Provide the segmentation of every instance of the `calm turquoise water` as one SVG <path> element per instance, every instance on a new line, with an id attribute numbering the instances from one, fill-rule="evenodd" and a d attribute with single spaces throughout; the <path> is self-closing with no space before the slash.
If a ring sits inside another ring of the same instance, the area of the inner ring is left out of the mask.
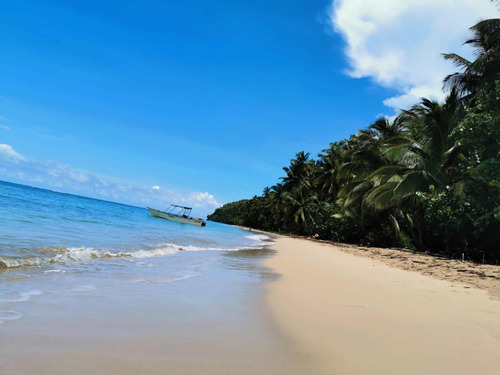
<path id="1" fill-rule="evenodd" d="M 268 243 L 269 237 L 209 221 L 206 227 L 200 227 L 168 221 L 151 217 L 146 209 L 19 185 L 0 181 L 0 323 L 21 318 L 23 314 L 19 308 L 22 302 L 48 294 L 88 292 L 118 284 L 137 283 L 152 284 L 181 282 L 201 275 L 212 263 L 235 265 L 225 260 L 229 253 L 244 249 L 261 249 Z"/>

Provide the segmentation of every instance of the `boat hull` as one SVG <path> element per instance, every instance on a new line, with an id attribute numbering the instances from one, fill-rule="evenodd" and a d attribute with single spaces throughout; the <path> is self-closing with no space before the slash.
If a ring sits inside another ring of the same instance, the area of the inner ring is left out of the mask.
<path id="1" fill-rule="evenodd" d="M 172 221 L 188 224 L 199 226 L 205 226 L 206 224 L 202 219 L 187 218 L 170 214 L 161 211 L 148 207 L 147 208 L 151 216 L 160 218 Z"/>

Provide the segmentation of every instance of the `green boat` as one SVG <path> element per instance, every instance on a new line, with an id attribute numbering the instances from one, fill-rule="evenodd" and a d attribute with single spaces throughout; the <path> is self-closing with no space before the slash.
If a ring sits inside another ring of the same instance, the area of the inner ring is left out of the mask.
<path id="1" fill-rule="evenodd" d="M 206 225 L 205 221 L 200 218 L 196 218 L 190 217 L 190 215 L 192 208 L 188 207 L 175 205 L 171 205 L 166 211 L 162 211 L 148 207 L 147 208 L 151 216 L 182 223 L 195 225 L 200 226 L 204 226 Z"/>

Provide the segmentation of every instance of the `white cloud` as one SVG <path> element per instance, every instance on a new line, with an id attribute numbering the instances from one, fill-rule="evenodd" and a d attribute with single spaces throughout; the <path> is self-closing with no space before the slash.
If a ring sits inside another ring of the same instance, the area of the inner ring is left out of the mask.
<path id="1" fill-rule="evenodd" d="M 461 45 L 470 35 L 469 28 L 481 19 L 498 17 L 498 9 L 488 0 L 333 0 L 330 17 L 334 29 L 342 35 L 347 45 L 346 52 L 350 67 L 348 74 L 354 78 L 371 77 L 377 84 L 400 91 L 399 95 L 385 100 L 384 104 L 396 110 L 415 104 L 422 97 L 441 99 L 445 96 L 441 90 L 443 77 L 457 69 L 442 58 L 441 53 L 455 52 L 469 57 L 472 52 Z"/>
<path id="2" fill-rule="evenodd" d="M 50 160 L 29 160 L 14 150 L 10 145 L 0 143 L 0 177 L 6 177 L 28 183 L 36 183 L 37 185 L 78 194 L 104 199 L 108 199 L 139 206 L 147 206 L 159 208 L 165 208 L 172 204 L 180 204 L 192 206 L 195 210 L 195 215 L 200 216 L 210 213 L 220 205 L 213 196 L 207 192 L 178 193 L 164 189 L 160 190 L 159 185 L 149 186 L 136 184 L 116 183 L 105 178 L 101 178 L 89 172 L 78 169 L 70 165 Z"/>
<path id="3" fill-rule="evenodd" d="M 20 154 L 15 151 L 10 145 L 4 144 L 0 144 L 0 158 L 10 162 L 17 163 L 18 163 L 25 160 L 25 158 Z"/>
<path id="4" fill-rule="evenodd" d="M 0 124 L 0 128 L 4 128 L 2 129 L 9 131 L 11 130 L 11 128 L 5 125 Z"/>
<path id="5" fill-rule="evenodd" d="M 214 210 L 214 209 L 219 207 L 222 205 L 214 198 L 215 197 L 207 192 L 195 192 L 190 194 L 189 199 L 189 200 L 193 202 L 195 206 L 203 208 L 210 209 Z"/>

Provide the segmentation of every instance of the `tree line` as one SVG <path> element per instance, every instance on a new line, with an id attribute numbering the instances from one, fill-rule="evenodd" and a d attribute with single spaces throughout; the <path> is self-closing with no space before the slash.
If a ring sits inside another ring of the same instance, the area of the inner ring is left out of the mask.
<path id="1" fill-rule="evenodd" d="M 454 63 L 460 70 L 444 78 L 444 86 L 447 96 L 443 103 L 424 98 L 409 109 L 403 110 L 394 119 L 382 118 L 347 139 L 332 143 L 314 159 L 302 150 L 284 169 L 285 174 L 276 185 L 265 188 L 262 195 L 224 205 L 208 216 L 209 220 L 266 230 L 305 235 L 319 234 L 320 238 L 336 241 L 390 247 L 399 247 L 459 257 L 464 252 L 470 260 L 498 263 L 500 257 L 500 19 L 487 19 L 471 27 L 472 37 L 465 43 L 474 48 L 474 60 L 470 61 L 456 54 L 443 54 L 444 58 Z"/>

